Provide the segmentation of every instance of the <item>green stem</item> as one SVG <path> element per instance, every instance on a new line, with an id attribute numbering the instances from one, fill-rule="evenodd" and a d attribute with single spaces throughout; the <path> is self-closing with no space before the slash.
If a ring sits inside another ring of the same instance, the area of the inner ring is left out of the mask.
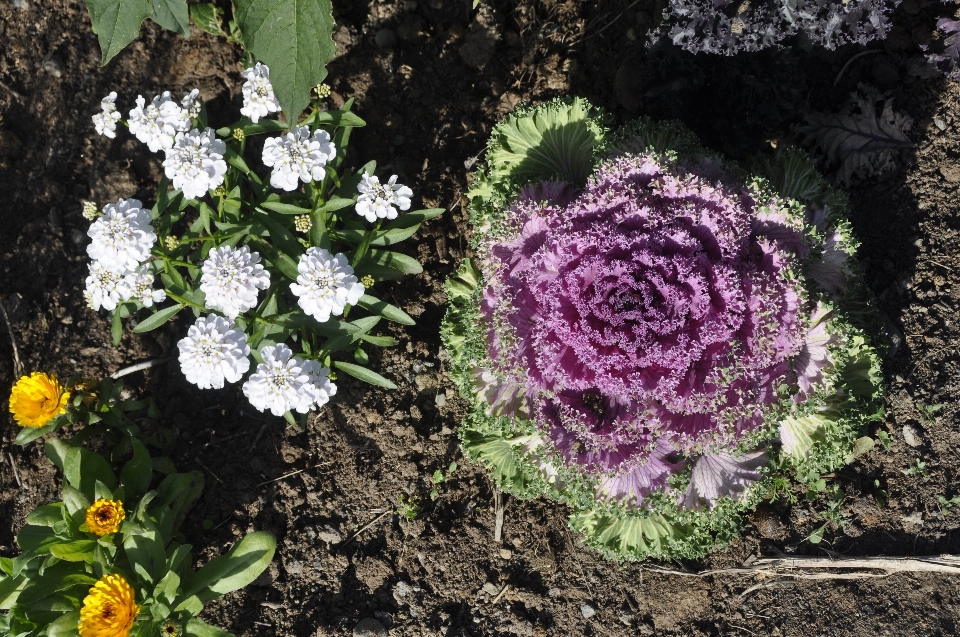
<path id="1" fill-rule="evenodd" d="M 354 258 L 351 264 L 355 270 L 365 256 L 372 241 L 374 235 L 380 228 L 382 223 L 382 219 L 378 219 L 374 227 L 365 234 L 361 243 L 354 254 Z"/>
<path id="2" fill-rule="evenodd" d="M 196 308 L 202 310 L 206 310 L 206 308 L 194 302 L 188 300 L 180 296 L 173 293 L 168 289 L 165 288 L 165 291 L 168 297 L 179 303 L 183 306 L 188 306 Z"/>

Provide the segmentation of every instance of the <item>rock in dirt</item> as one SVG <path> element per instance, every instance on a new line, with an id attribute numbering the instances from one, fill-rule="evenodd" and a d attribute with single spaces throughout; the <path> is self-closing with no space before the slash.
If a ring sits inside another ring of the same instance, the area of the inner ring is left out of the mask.
<path id="1" fill-rule="evenodd" d="M 916 429 L 913 426 L 909 425 L 904 425 L 902 430 L 905 442 L 912 447 L 917 447 L 921 445 L 922 441 Z"/>
<path id="2" fill-rule="evenodd" d="M 318 530 L 317 537 L 322 541 L 331 544 L 337 544 L 341 542 L 342 538 L 341 534 L 328 525 L 321 530 Z"/>
<path id="3" fill-rule="evenodd" d="M 371 618 L 364 618 L 356 625 L 353 631 L 353 637 L 385 637 L 388 633 L 386 628 L 378 620 Z"/>
<path id="4" fill-rule="evenodd" d="M 949 163 L 941 166 L 939 170 L 945 180 L 949 183 L 955 183 L 960 182 L 960 165 Z"/>
<path id="5" fill-rule="evenodd" d="M 403 581 L 399 581 L 394 587 L 393 595 L 398 604 L 403 603 L 405 598 L 410 594 L 412 590 L 410 587 L 410 585 Z"/>
<path id="6" fill-rule="evenodd" d="M 595 609 L 589 605 L 585 604 L 580 604 L 580 610 L 581 614 L 584 619 L 589 619 L 593 617 L 596 613 Z"/>

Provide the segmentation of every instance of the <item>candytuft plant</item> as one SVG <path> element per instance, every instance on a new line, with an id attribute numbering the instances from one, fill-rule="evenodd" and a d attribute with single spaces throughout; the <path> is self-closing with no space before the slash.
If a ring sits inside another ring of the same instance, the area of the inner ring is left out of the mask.
<path id="1" fill-rule="evenodd" d="M 326 403 L 336 391 L 331 367 L 380 387 L 395 388 L 392 382 L 368 368 L 366 346 L 394 346 L 395 338 L 371 333 L 382 318 L 409 326 L 415 322 L 407 313 L 371 294 L 374 283 L 423 271 L 418 261 L 391 248 L 416 232 L 422 222 L 444 212 L 440 209 L 410 211 L 412 190 L 397 182 L 396 174 L 381 184 L 373 160 L 354 171 L 343 164 L 351 131 L 365 123 L 351 111 L 352 99 L 339 110 L 322 110 L 322 86 L 309 116 L 292 125 L 266 118 L 280 110 L 268 67 L 260 63 L 244 72 L 242 119 L 216 130 L 209 127 L 200 94 L 195 89 L 178 104 L 165 92 L 148 103 L 141 96 L 125 124 L 153 152 L 164 151 L 164 173 L 152 209 L 132 198 L 105 205 L 100 213 L 92 203 L 84 209 L 91 222 L 90 269 L 85 295 L 91 308 L 112 311 L 114 344 L 122 338 L 122 319 L 145 307 L 153 312 L 133 328 L 139 334 L 161 327 L 186 308 L 197 318 L 178 345 L 180 365 L 187 380 L 205 389 L 239 381 L 251 369 L 250 356 L 258 363 L 242 387 L 254 407 L 292 420 L 291 411 L 303 414 Z M 111 92 L 93 120 L 99 134 L 114 138 L 121 119 Z M 268 171 L 254 164 L 252 148 Z M 255 137 L 273 133 L 258 145 Z M 336 357 L 344 351 L 353 362 Z M 163 288 L 153 288 L 158 276 Z"/>
<path id="2" fill-rule="evenodd" d="M 16 538 L 22 554 L 14 558 L 0 558 L 0 611 L 0 633 L 14 636 L 65 635 L 126 637 L 130 635 L 181 635 L 199 637 L 231 634 L 211 626 L 196 617 L 207 602 L 252 583 L 272 561 L 276 546 L 272 534 L 258 531 L 244 536 L 225 554 L 194 570 L 190 546 L 184 544 L 179 528 L 204 488 L 202 472 L 169 473 L 153 488 L 154 461 L 139 440 L 127 438 L 132 455 L 116 476 L 108 459 L 77 444 L 52 438 L 46 442 L 46 454 L 64 475 L 62 500 L 38 507 L 28 517 Z"/>
<path id="3" fill-rule="evenodd" d="M 780 151 L 760 178 L 707 151 L 681 124 L 640 119 L 611 132 L 607 115 L 578 98 L 519 108 L 494 130 L 487 149 L 487 165 L 469 194 L 475 254 L 446 285 L 450 306 L 441 331 L 453 363 L 453 375 L 473 408 L 459 430 L 466 455 L 485 464 L 503 489 L 525 499 L 545 494 L 571 505 L 571 523 L 591 546 L 615 558 L 696 557 L 736 536 L 740 516 L 786 476 L 806 484 L 853 459 L 861 430 L 880 410 L 879 360 L 864 330 L 873 314 L 864 300 L 843 198 L 818 176 L 810 159 L 798 151 Z"/>

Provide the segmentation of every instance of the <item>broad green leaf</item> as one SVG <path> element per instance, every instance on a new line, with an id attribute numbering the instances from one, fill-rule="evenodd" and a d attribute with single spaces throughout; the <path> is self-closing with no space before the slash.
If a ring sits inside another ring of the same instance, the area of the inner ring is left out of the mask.
<path id="1" fill-rule="evenodd" d="M 97 543 L 96 540 L 88 539 L 79 539 L 71 542 L 56 544 L 49 547 L 50 553 L 60 559 L 71 562 L 93 562 L 94 549 Z"/>
<path id="2" fill-rule="evenodd" d="M 64 506 L 74 525 L 78 527 L 85 522 L 86 511 L 91 506 L 91 501 L 78 490 L 68 484 L 62 485 L 62 495 Z"/>
<path id="3" fill-rule="evenodd" d="M 784 451 L 797 462 L 803 461 L 816 442 L 824 439 L 826 427 L 831 421 L 817 413 L 798 418 L 786 416 L 780 425 L 779 432 Z"/>
<path id="4" fill-rule="evenodd" d="M 223 11 L 212 3 L 190 4 L 189 9 L 190 16 L 198 27 L 210 34 L 215 35 L 224 35 L 220 15 Z"/>
<path id="5" fill-rule="evenodd" d="M 318 212 L 334 212 L 355 204 L 356 202 L 356 198 L 346 198 L 335 196 L 329 200 L 317 209 Z"/>
<path id="6" fill-rule="evenodd" d="M 186 0 L 152 0 L 154 12 L 152 18 L 157 23 L 168 30 L 173 31 L 187 38 L 190 38 L 190 29 L 189 12 Z"/>
<path id="7" fill-rule="evenodd" d="M 330 0 L 274 0 L 270 2 L 255 0 L 235 0 L 235 20 L 241 32 L 241 38 L 246 49 L 270 68 L 270 79 L 278 99 L 290 121 L 296 121 L 309 101 L 310 90 L 327 76 L 326 66 L 335 56 L 336 46 L 332 38 L 334 23 Z"/>
<path id="8" fill-rule="evenodd" d="M 584 534 L 584 542 L 609 555 L 624 558 L 641 559 L 647 557 L 664 557 L 670 553 L 670 549 L 690 533 L 689 529 L 658 514 L 645 513 L 619 516 L 597 510 L 592 510 L 588 512 L 573 514 L 570 521 L 573 528 Z"/>
<path id="9" fill-rule="evenodd" d="M 196 471 L 186 473 L 178 473 L 167 475 L 157 488 L 157 501 L 155 506 L 169 506 L 173 515 L 174 528 L 179 528 L 188 511 L 196 502 L 202 494 L 205 481 L 203 473 Z"/>
<path id="10" fill-rule="evenodd" d="M 154 14 L 154 7 L 149 0 L 86 0 L 87 7 L 90 14 L 93 30 L 97 34 L 102 53 L 102 65 L 105 65 L 128 44 L 138 37 L 142 21 Z"/>
<path id="11" fill-rule="evenodd" d="M 440 216 L 447 210 L 443 208 L 431 208 L 404 213 L 385 227 L 384 230 L 391 230 L 416 226 L 428 220 Z"/>
<path id="12" fill-rule="evenodd" d="M 19 445 L 25 445 L 30 442 L 49 433 L 54 432 L 64 425 L 67 421 L 66 415 L 61 415 L 56 417 L 47 424 L 41 427 L 25 427 L 20 430 L 16 436 L 15 443 Z"/>
<path id="13" fill-rule="evenodd" d="M 111 334 L 113 346 L 116 347 L 120 344 L 122 337 L 121 307 L 117 307 L 113 312 L 111 326 Z"/>
<path id="14" fill-rule="evenodd" d="M 160 580 L 154 590 L 154 597 L 165 599 L 167 603 L 173 603 L 179 589 L 181 582 L 180 577 L 173 571 L 168 571 L 164 577 Z"/>
<path id="15" fill-rule="evenodd" d="M 815 545 L 820 543 L 824 536 L 825 530 L 827 525 L 826 523 L 814 530 L 807 539 L 810 543 Z"/>
<path id="16" fill-rule="evenodd" d="M 31 525 L 52 527 L 57 523 L 63 521 L 63 503 L 59 502 L 40 506 L 33 510 L 27 517 L 26 522 Z"/>
<path id="17" fill-rule="evenodd" d="M 276 549 L 276 540 L 272 534 L 260 531 L 252 533 L 242 538 L 227 554 L 215 558 L 202 567 L 188 581 L 183 594 L 187 596 L 196 595 L 203 600 L 208 600 L 244 587 L 254 581 L 268 566 L 272 560 Z"/>
<path id="18" fill-rule="evenodd" d="M 195 595 L 190 595 L 174 608 L 175 612 L 185 611 L 187 613 L 193 615 L 197 614 L 203 610 L 203 602 Z"/>
<path id="19" fill-rule="evenodd" d="M 152 474 L 152 464 L 150 454 L 141 442 L 136 439 L 132 439 L 133 451 L 133 457 L 122 469 L 120 481 L 126 490 L 126 496 L 135 501 L 149 490 Z"/>
<path id="20" fill-rule="evenodd" d="M 20 594 L 29 581 L 25 576 L 16 578 L 12 577 L 8 577 L 0 578 L 0 610 L 8 610 L 15 604 Z M 73 628 L 76 629 L 76 623 Z"/>
<path id="21" fill-rule="evenodd" d="M 372 264 L 397 269 L 407 274 L 420 274 L 423 270 L 421 264 L 410 256 L 395 252 L 384 250 L 371 249 L 367 258 Z"/>
<path id="22" fill-rule="evenodd" d="M 336 127 L 348 127 L 353 128 L 366 126 L 366 122 L 361 118 L 355 114 L 344 109 L 338 110 L 317 112 L 314 121 L 317 125 L 331 128 Z"/>
<path id="23" fill-rule="evenodd" d="M 174 305 L 158 311 L 137 325 L 133 330 L 136 333 L 143 333 L 151 331 L 165 324 L 184 307 L 180 305 Z"/>
<path id="24" fill-rule="evenodd" d="M 100 455 L 83 448 L 73 447 L 67 452 L 65 462 L 64 471 L 66 482 L 71 486 L 78 489 L 91 501 L 96 500 L 96 482 L 100 482 L 112 491 L 117 485 L 116 478 L 107 460 Z"/>
<path id="25" fill-rule="evenodd" d="M 372 385 L 382 387 L 389 389 L 396 389 L 397 387 L 394 383 L 375 372 L 359 365 L 338 361 L 334 361 L 332 366 L 346 373 Z"/>
<path id="26" fill-rule="evenodd" d="M 48 637 L 73 637 L 77 634 L 77 630 L 80 614 L 79 609 L 62 615 L 52 623 L 48 625 L 46 635 Z"/>
<path id="27" fill-rule="evenodd" d="M 235 637 L 230 633 L 222 630 L 194 617 L 187 622 L 184 632 L 185 637 Z"/>
<path id="28" fill-rule="evenodd" d="M 406 325 L 415 325 L 414 319 L 401 309 L 369 295 L 365 294 L 359 300 L 357 305 L 394 322 Z"/>

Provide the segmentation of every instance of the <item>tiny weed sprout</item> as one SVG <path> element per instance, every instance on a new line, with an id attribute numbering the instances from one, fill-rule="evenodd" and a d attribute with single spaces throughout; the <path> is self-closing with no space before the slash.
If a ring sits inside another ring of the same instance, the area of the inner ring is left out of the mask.
<path id="1" fill-rule="evenodd" d="M 124 123 L 149 152 L 163 153 L 163 175 L 152 208 L 133 198 L 105 204 L 101 213 L 85 203 L 84 215 L 92 220 L 85 296 L 91 308 L 112 311 L 114 344 L 122 338 L 122 319 L 148 307 L 153 312 L 133 327 L 138 334 L 159 328 L 186 309 L 196 318 L 178 344 L 180 365 L 187 380 L 201 388 L 221 388 L 244 379 L 243 392 L 257 409 L 293 420 L 292 411 L 303 414 L 326 403 L 337 392 L 332 367 L 374 385 L 395 389 L 394 383 L 366 367 L 370 357 L 363 347 L 396 345 L 393 337 L 372 333 L 382 319 L 410 326 L 414 320 L 399 308 L 377 298 L 372 291 L 377 282 L 423 271 L 417 261 L 390 248 L 415 233 L 422 222 L 444 212 L 440 209 L 410 211 L 413 192 L 393 175 L 381 184 L 372 161 L 353 171 L 344 164 L 351 131 L 365 123 L 351 111 L 352 99 L 341 110 L 321 111 L 319 97 L 304 120 L 291 126 L 269 118 L 280 110 L 267 65 L 260 63 L 244 72 L 242 119 L 215 131 L 208 125 L 205 108 L 196 89 L 177 102 L 167 91 L 148 102 L 139 95 L 126 123 L 117 116 L 117 94 L 110 93 L 93 119 L 98 133 L 113 138 L 117 123 Z M 257 136 L 268 136 L 259 146 Z M 354 362 L 337 359 L 343 354 Z"/>
<path id="2" fill-rule="evenodd" d="M 117 475 L 108 459 L 81 446 L 77 437 L 67 441 L 51 438 L 45 442 L 46 455 L 64 475 L 61 500 L 38 507 L 29 514 L 16 539 L 22 554 L 15 558 L 0 558 L 0 610 L 0 632 L 5 635 L 79 635 L 83 637 L 126 637 L 130 635 L 230 635 L 196 618 L 207 602 L 252 583 L 272 561 L 277 543 L 270 533 L 253 532 L 240 539 L 226 554 L 211 560 L 195 571 L 190 546 L 184 544 L 179 528 L 203 491 L 204 481 L 202 472 L 177 473 L 168 459 L 152 458 L 138 439 L 125 436 L 114 450 L 115 457 L 129 456 Z M 155 467 L 171 468 L 155 485 Z"/>
<path id="3" fill-rule="evenodd" d="M 882 415 L 879 359 L 867 336 L 875 330 L 874 311 L 865 299 L 843 197 L 817 174 L 811 159 L 799 151 L 782 149 L 754 174 L 706 150 L 681 124 L 641 119 L 611 132 L 609 116 L 580 99 L 562 99 L 536 107 L 522 106 L 496 127 L 487 148 L 486 165 L 469 193 L 476 256 L 447 281 L 450 306 L 441 331 L 461 391 L 474 405 L 459 431 L 467 456 L 486 465 L 503 489 L 520 497 L 552 496 L 572 506 L 571 524 L 591 546 L 615 558 L 697 557 L 736 536 L 741 513 L 795 481 L 818 493 L 827 487 L 820 477 L 874 448 L 862 431 Z M 835 518 L 843 495 L 832 492 L 830 513 Z"/>

